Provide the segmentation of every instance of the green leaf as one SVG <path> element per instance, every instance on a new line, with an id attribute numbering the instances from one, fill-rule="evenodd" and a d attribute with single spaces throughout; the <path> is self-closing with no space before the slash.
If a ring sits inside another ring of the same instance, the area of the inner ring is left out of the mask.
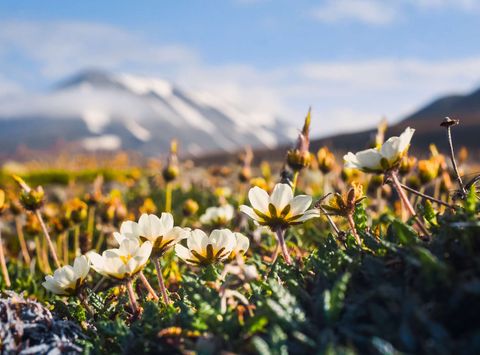
<path id="1" fill-rule="evenodd" d="M 347 272 L 336 282 L 331 290 L 324 290 L 324 309 L 325 315 L 330 324 L 335 323 L 339 318 L 341 312 L 343 308 L 346 295 L 347 288 L 351 275 L 351 274 Z"/>

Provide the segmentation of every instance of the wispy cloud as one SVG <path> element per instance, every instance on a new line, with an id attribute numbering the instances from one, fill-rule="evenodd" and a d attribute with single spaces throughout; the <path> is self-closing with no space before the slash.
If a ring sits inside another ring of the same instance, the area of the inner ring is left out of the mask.
<path id="1" fill-rule="evenodd" d="M 311 16 L 319 21 L 330 23 L 343 21 L 346 22 L 350 21 L 375 25 L 384 25 L 392 22 L 395 18 L 397 14 L 396 9 L 390 5 L 388 1 L 364 0 L 329 0 L 312 11 Z"/>
<path id="2" fill-rule="evenodd" d="M 409 11 L 415 10 L 434 11 L 447 11 L 476 12 L 480 11 L 480 0 L 401 0 L 395 1 L 373 0 L 325 0 L 322 4 L 310 10 L 310 16 L 318 21 L 326 23 L 346 23 L 353 22 L 362 24 L 379 26 L 388 25 L 406 17 Z"/>

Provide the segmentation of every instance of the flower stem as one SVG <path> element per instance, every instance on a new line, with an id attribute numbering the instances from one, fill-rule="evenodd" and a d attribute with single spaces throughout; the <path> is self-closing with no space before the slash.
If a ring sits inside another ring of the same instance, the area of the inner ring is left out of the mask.
<path id="1" fill-rule="evenodd" d="M 170 300 L 167 291 L 164 281 L 162 273 L 162 271 L 159 258 L 154 257 L 153 259 L 157 274 L 157 277 L 159 286 L 162 296 L 163 300 L 166 305 L 170 304 Z"/>
<path id="2" fill-rule="evenodd" d="M 60 268 L 60 264 L 57 255 L 56 251 L 47 228 L 44 222 L 43 218 L 39 209 L 37 209 L 36 211 L 35 209 L 35 214 L 40 224 L 48 244 L 49 249 L 53 259 L 54 259 L 55 264 L 56 268 Z"/>
<path id="3" fill-rule="evenodd" d="M 3 277 L 5 281 L 5 285 L 7 288 L 11 287 L 11 282 L 8 273 L 3 246 L 3 241 L 1 235 L 1 229 L 0 231 L 0 261 L 2 273 Z"/>
<path id="4" fill-rule="evenodd" d="M 168 182 L 166 183 L 165 192 L 165 212 L 171 212 L 172 200 L 172 186 L 170 182 Z"/>
<path id="5" fill-rule="evenodd" d="M 396 172 L 391 172 L 390 175 L 393 185 L 399 195 L 405 206 L 411 215 L 415 220 L 417 225 L 421 231 L 423 233 L 427 236 L 431 236 L 430 235 L 427 229 L 422 222 L 416 213 L 408 198 L 405 193 L 399 180 Z"/>
<path id="6" fill-rule="evenodd" d="M 155 292 L 145 276 L 142 271 L 139 274 L 140 279 L 142 282 L 144 286 L 148 291 L 152 298 L 156 301 L 160 300 L 159 299 L 159 298 Z"/>
<path id="7" fill-rule="evenodd" d="M 358 235 L 355 224 L 352 214 L 349 214 L 346 216 L 352 232 L 357 243 L 360 247 L 362 244 L 362 242 L 359 235 Z"/>
<path id="8" fill-rule="evenodd" d="M 74 258 L 80 254 L 78 254 L 80 247 L 80 225 L 76 225 L 74 228 Z"/>
<path id="9" fill-rule="evenodd" d="M 279 253 L 280 249 L 279 243 L 276 243 L 275 249 L 271 257 L 271 261 L 272 265 L 275 264 L 276 261 Z"/>
<path id="10" fill-rule="evenodd" d="M 136 300 L 136 296 L 133 287 L 132 281 L 133 280 L 129 279 L 126 284 L 126 286 L 129 298 L 134 315 L 138 315 L 139 313 L 139 309 L 138 304 Z"/>
<path id="11" fill-rule="evenodd" d="M 299 171 L 296 170 L 293 175 L 292 187 L 293 195 L 295 192 L 298 180 Z"/>
<path id="12" fill-rule="evenodd" d="M 401 187 L 406 190 L 412 193 L 425 199 L 430 200 L 440 205 L 442 205 L 448 207 L 452 209 L 454 209 L 456 208 L 452 205 L 444 201 L 425 194 L 410 187 L 404 184 L 401 184 Z"/>
<path id="13" fill-rule="evenodd" d="M 95 226 L 95 206 L 90 206 L 89 210 L 88 211 L 87 233 L 88 242 L 87 243 L 87 248 L 85 249 L 90 250 L 92 247 L 92 243 L 94 234 Z"/>
<path id="14" fill-rule="evenodd" d="M 456 161 L 455 156 L 451 131 L 451 125 L 447 125 L 447 135 L 450 151 L 450 156 L 452 164 L 455 174 L 455 176 L 459 185 L 459 188 L 464 197 L 465 196 L 467 195 L 467 192 L 464 185 L 458 169 Z"/>
<path id="15" fill-rule="evenodd" d="M 288 251 L 285 241 L 284 236 L 286 230 L 283 228 L 278 228 L 276 231 L 276 236 L 284 258 L 287 265 L 291 265 L 292 263 L 291 258 Z"/>
<path id="16" fill-rule="evenodd" d="M 24 262 L 28 265 L 30 265 L 31 261 L 31 260 L 26 243 L 20 218 L 17 215 L 15 218 L 15 224 L 16 230 L 18 237 L 22 255 Z"/>
<path id="17" fill-rule="evenodd" d="M 69 250 L 69 244 L 68 231 L 62 232 L 61 239 L 63 239 L 63 243 L 62 245 L 63 249 L 62 254 L 63 252 L 63 260 L 65 265 L 68 265 L 69 263 L 69 254 L 68 256 Z"/>
<path id="18" fill-rule="evenodd" d="M 341 233 L 339 229 L 336 225 L 332 218 L 328 213 L 322 206 L 318 206 L 318 207 L 320 210 L 326 217 L 329 223 L 334 230 L 338 238 L 339 235 L 340 236 Z"/>
<path id="19" fill-rule="evenodd" d="M 101 248 L 103 244 L 105 237 L 105 235 L 103 231 L 101 230 L 97 241 L 95 246 L 95 250 L 100 251 Z"/>

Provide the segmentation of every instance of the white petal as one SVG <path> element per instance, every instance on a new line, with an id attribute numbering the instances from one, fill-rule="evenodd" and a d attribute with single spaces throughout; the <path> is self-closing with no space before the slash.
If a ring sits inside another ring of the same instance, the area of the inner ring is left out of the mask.
<path id="1" fill-rule="evenodd" d="M 234 213 L 234 209 L 232 205 L 226 204 L 228 205 L 223 206 L 222 209 L 223 215 L 227 221 L 229 221 L 233 219 Z"/>
<path id="2" fill-rule="evenodd" d="M 67 286 L 76 280 L 75 272 L 72 266 L 68 265 L 67 265 L 55 270 L 53 277 L 59 284 Z"/>
<path id="3" fill-rule="evenodd" d="M 121 255 L 125 255 L 132 254 L 135 252 L 139 245 L 139 241 L 135 239 L 126 239 L 124 240 L 123 240 L 118 249 L 118 251 Z"/>
<path id="4" fill-rule="evenodd" d="M 192 258 L 190 251 L 187 248 L 180 244 L 176 244 L 175 247 L 175 252 L 177 256 L 185 261 Z"/>
<path id="5" fill-rule="evenodd" d="M 159 235 L 164 235 L 171 230 L 174 226 L 174 219 L 171 213 L 162 213 L 160 219 L 162 227 L 161 234 Z"/>
<path id="6" fill-rule="evenodd" d="M 293 198 L 290 204 L 291 206 L 290 215 L 295 216 L 301 214 L 303 214 L 310 206 L 312 202 L 312 198 L 311 196 L 303 195 L 298 195 Z"/>
<path id="7" fill-rule="evenodd" d="M 402 153 L 408 148 L 412 138 L 415 131 L 416 130 L 409 127 L 407 127 L 404 132 L 400 135 L 399 139 L 400 141 L 398 149 L 399 149 L 400 153 Z"/>
<path id="8" fill-rule="evenodd" d="M 140 230 L 141 235 L 145 237 L 147 237 L 151 235 L 150 219 L 149 216 L 150 215 L 143 213 L 139 219 L 138 223 Z"/>
<path id="9" fill-rule="evenodd" d="M 141 233 L 141 230 L 137 222 L 131 221 L 126 221 L 124 222 L 123 222 L 120 228 L 120 232 L 124 237 L 132 239 L 140 237 Z M 117 240 L 119 244 L 122 242 Z"/>
<path id="10" fill-rule="evenodd" d="M 102 256 L 95 252 L 90 252 L 88 256 L 92 264 L 92 268 L 96 271 L 101 273 L 101 272 L 104 268 L 104 259 Z"/>
<path id="11" fill-rule="evenodd" d="M 124 235 L 124 234 L 116 232 L 114 232 L 113 235 L 115 239 L 119 246 L 122 242 L 124 242 L 122 241 L 128 238 Z"/>
<path id="12" fill-rule="evenodd" d="M 190 235 L 187 239 L 187 245 L 190 250 L 194 250 L 198 252 L 199 253 L 203 253 L 204 250 L 209 240 L 207 235 L 202 230 L 196 229 L 192 231 Z"/>
<path id="13" fill-rule="evenodd" d="M 399 137 L 390 137 L 382 146 L 380 151 L 381 155 L 385 158 L 390 162 L 392 162 L 398 159 L 400 153 L 399 149 L 400 139 Z"/>
<path id="14" fill-rule="evenodd" d="M 344 155 L 343 160 L 344 158 L 345 166 L 346 168 L 361 169 L 361 167 L 356 156 L 356 155 L 351 152 L 347 153 L 349 154 Z"/>
<path id="15" fill-rule="evenodd" d="M 190 230 L 176 226 L 165 235 L 163 240 L 164 242 L 165 243 L 174 239 L 175 243 L 179 242 L 179 241 L 187 238 L 190 234 Z"/>
<path id="16" fill-rule="evenodd" d="M 215 250 L 217 251 L 223 248 L 225 253 L 226 252 L 230 253 L 236 245 L 236 239 L 234 234 L 230 230 L 226 229 L 219 230 L 214 230 L 212 231 L 209 239 Z"/>
<path id="17" fill-rule="evenodd" d="M 356 158 L 360 167 L 363 168 L 371 170 L 382 170 L 381 163 L 382 156 L 377 149 L 367 149 L 367 150 L 361 151 L 357 153 L 356 154 Z"/>
<path id="18" fill-rule="evenodd" d="M 51 292 L 59 295 L 63 295 L 66 294 L 66 293 L 63 287 L 58 284 L 52 276 L 49 275 L 45 277 L 45 282 L 42 283 L 42 286 L 46 289 Z"/>
<path id="19" fill-rule="evenodd" d="M 89 271 L 90 267 L 90 263 L 87 257 L 83 255 L 80 256 L 75 258 L 73 268 L 74 268 L 76 279 L 81 278 L 81 279 L 85 278 Z"/>
<path id="20" fill-rule="evenodd" d="M 310 219 L 315 218 L 320 216 L 319 211 L 317 210 L 312 209 L 307 211 L 299 218 L 294 221 L 297 222 L 302 222 Z"/>
<path id="21" fill-rule="evenodd" d="M 251 204 L 253 208 L 263 213 L 265 213 L 268 211 L 269 197 L 267 192 L 260 188 L 256 186 L 249 190 L 248 197 Z"/>
<path id="22" fill-rule="evenodd" d="M 280 183 L 275 186 L 271 196 L 270 197 L 270 203 L 271 203 L 276 207 L 277 213 L 281 212 L 285 206 L 289 204 L 293 197 L 293 192 L 291 187 L 287 184 L 284 184 Z"/>
<path id="23" fill-rule="evenodd" d="M 240 233 L 236 232 L 234 233 L 236 240 L 236 245 L 234 249 L 237 252 L 235 253 L 240 253 L 245 254 L 245 253 L 248 249 L 250 244 L 249 239 L 249 238 Z"/>
<path id="24" fill-rule="evenodd" d="M 256 214 L 252 208 L 245 205 L 241 205 L 239 210 L 251 218 L 255 221 L 262 221 L 262 219 Z"/>
<path id="25" fill-rule="evenodd" d="M 133 255 L 133 257 L 138 258 L 141 262 L 142 267 L 148 260 L 151 254 L 152 248 L 152 244 L 148 241 L 146 241 L 137 249 Z"/>

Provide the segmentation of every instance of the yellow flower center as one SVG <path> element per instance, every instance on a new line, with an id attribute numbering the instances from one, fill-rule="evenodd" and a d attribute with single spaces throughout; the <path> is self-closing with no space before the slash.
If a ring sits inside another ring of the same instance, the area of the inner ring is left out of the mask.
<path id="1" fill-rule="evenodd" d="M 124 255 L 120 256 L 120 258 L 124 264 L 127 264 L 132 257 L 132 255 L 130 254 L 126 255 Z"/>

